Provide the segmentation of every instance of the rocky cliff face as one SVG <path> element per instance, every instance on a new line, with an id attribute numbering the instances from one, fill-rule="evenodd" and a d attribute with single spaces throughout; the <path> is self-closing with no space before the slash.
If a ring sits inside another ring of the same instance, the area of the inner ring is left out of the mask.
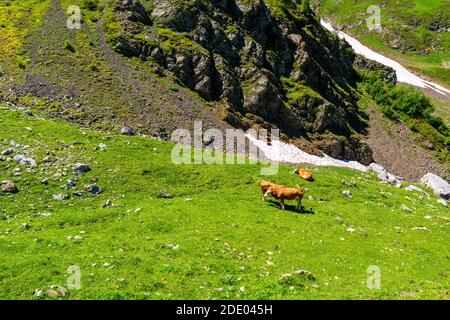
<path id="1" fill-rule="evenodd" d="M 277 126 L 289 137 L 305 137 L 318 142 L 317 147 L 339 158 L 355 159 L 367 164 L 372 160 L 370 149 L 358 140 L 357 134 L 365 131 L 365 116 L 358 110 L 354 88 L 356 77 L 353 67 L 354 55 L 348 45 L 324 30 L 313 15 L 302 10 L 299 1 L 227 0 L 156 0 L 152 2 L 133 0 L 117 0 L 113 11 L 120 28 L 110 39 L 110 44 L 123 55 L 154 61 L 159 72 L 171 71 L 187 87 L 196 92 L 206 101 L 215 101 L 222 105 L 225 120 L 234 126 L 244 128 Z"/>

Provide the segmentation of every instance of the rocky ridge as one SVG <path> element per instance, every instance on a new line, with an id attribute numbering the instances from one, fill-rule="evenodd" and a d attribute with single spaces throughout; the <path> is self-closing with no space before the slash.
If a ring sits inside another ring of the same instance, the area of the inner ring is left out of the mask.
<path id="1" fill-rule="evenodd" d="M 305 137 L 309 140 L 317 142 L 316 147 L 338 158 L 357 160 L 368 165 L 372 160 L 370 150 L 357 136 L 365 133 L 367 116 L 359 110 L 354 87 L 357 75 L 353 67 L 355 56 L 347 44 L 323 29 L 313 14 L 309 12 L 302 12 L 300 6 L 294 1 L 280 7 L 268 6 L 263 0 L 241 1 L 229 0 L 193 1 L 156 0 L 151 7 L 136 0 L 119 0 L 115 2 L 114 12 L 121 29 L 110 38 L 110 44 L 121 54 L 156 62 L 160 72 L 168 71 L 176 75 L 181 83 L 208 101 L 222 103 L 222 117 L 233 126 L 246 129 L 278 126 L 288 137 Z"/>

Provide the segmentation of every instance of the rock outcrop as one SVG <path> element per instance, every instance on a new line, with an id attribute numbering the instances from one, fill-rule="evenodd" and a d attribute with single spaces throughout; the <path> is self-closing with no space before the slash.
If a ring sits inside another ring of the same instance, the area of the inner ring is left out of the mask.
<path id="1" fill-rule="evenodd" d="M 396 71 L 392 68 L 384 65 L 373 60 L 367 59 L 360 55 L 357 55 L 354 62 L 355 67 L 365 71 L 378 72 L 381 78 L 384 82 L 388 83 L 397 84 L 397 76 Z"/>
<path id="2" fill-rule="evenodd" d="M 431 173 L 427 173 L 420 181 L 422 184 L 432 189 L 435 194 L 445 199 L 449 200 L 450 198 L 450 184 L 446 181 L 440 177 Z"/>
<path id="3" fill-rule="evenodd" d="M 289 136 L 298 137 L 310 134 L 317 135 L 328 133 L 348 139 L 352 136 L 365 130 L 364 114 L 357 107 L 353 88 L 357 77 L 353 67 L 354 55 L 348 44 L 323 29 L 313 14 L 304 12 L 296 2 L 271 1 L 272 8 L 264 0 L 196 0 L 192 1 L 168 0 L 155 0 L 151 8 L 145 6 L 137 0 L 117 0 L 114 10 L 120 24 L 120 32 L 110 40 L 113 47 L 119 52 L 127 56 L 134 56 L 157 63 L 162 68 L 171 71 L 185 86 L 194 91 L 206 100 L 223 102 L 223 117 L 233 125 L 246 129 L 253 126 L 278 127 Z M 335 157 L 344 158 L 352 154 L 351 160 L 362 160 L 368 164 L 372 159 L 357 158 L 359 154 L 367 155 L 365 143 L 346 143 L 352 152 L 343 153 L 345 148 Z M 333 146 L 321 145 L 325 151 Z"/>

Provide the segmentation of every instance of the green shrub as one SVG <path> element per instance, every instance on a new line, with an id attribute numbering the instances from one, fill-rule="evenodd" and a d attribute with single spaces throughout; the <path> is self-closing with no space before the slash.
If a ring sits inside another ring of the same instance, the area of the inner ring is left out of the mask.
<path id="1" fill-rule="evenodd" d="M 312 12 L 312 11 L 309 0 L 302 0 L 301 7 L 301 12 L 304 14 L 311 14 Z"/>
<path id="2" fill-rule="evenodd" d="M 28 63 L 27 62 L 23 57 L 19 56 L 16 58 L 16 62 L 17 66 L 21 69 L 25 69 Z"/>
<path id="3" fill-rule="evenodd" d="M 98 67 L 96 63 L 92 63 L 89 65 L 89 69 L 92 71 L 97 72 L 99 71 Z"/>
<path id="4" fill-rule="evenodd" d="M 410 127 L 409 127 L 412 132 L 418 133 L 419 131 L 419 129 L 416 124 L 411 124 Z"/>
<path id="5" fill-rule="evenodd" d="M 98 0 L 85 0 L 84 3 L 84 8 L 88 9 L 90 11 L 97 11 L 98 7 Z"/>
<path id="6" fill-rule="evenodd" d="M 365 73 L 363 76 L 364 89 L 380 107 L 380 109 L 385 116 L 392 120 L 398 120 L 399 118 L 408 119 L 408 118 L 421 119 L 430 125 L 443 135 L 450 136 L 450 130 L 441 118 L 432 115 L 435 109 L 430 99 L 419 91 L 407 88 L 397 86 L 383 82 L 379 74 L 375 73 Z"/>
<path id="7" fill-rule="evenodd" d="M 75 48 L 74 47 L 70 42 L 71 41 L 65 40 L 64 43 L 64 49 L 71 51 L 71 52 L 75 52 Z"/>

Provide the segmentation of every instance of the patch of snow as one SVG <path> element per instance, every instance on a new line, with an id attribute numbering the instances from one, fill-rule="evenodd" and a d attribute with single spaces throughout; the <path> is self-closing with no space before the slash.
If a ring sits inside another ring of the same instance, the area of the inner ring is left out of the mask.
<path id="1" fill-rule="evenodd" d="M 387 66 L 393 68 L 396 72 L 398 81 L 401 82 L 413 85 L 418 87 L 431 89 L 445 96 L 450 93 L 450 90 L 432 82 L 427 81 L 421 78 L 409 71 L 399 63 L 376 52 L 365 46 L 356 39 L 350 36 L 345 33 L 340 31 L 336 31 L 332 25 L 328 22 L 321 20 L 322 26 L 329 31 L 333 32 L 337 32 L 337 34 L 341 39 L 345 39 L 351 46 L 356 53 L 361 55 L 369 59 L 374 60 Z"/>
<path id="2" fill-rule="evenodd" d="M 363 172 L 367 172 L 368 168 L 360 163 L 355 161 L 348 161 L 348 162 L 335 159 L 325 154 L 321 157 L 308 154 L 292 144 L 287 144 L 277 140 L 272 141 L 271 145 L 269 145 L 265 142 L 256 138 L 252 135 L 246 133 L 246 138 L 258 148 L 268 160 L 283 163 L 291 163 L 298 164 L 302 163 L 307 164 L 311 164 L 317 166 L 326 166 L 341 167 L 358 170 Z"/>

